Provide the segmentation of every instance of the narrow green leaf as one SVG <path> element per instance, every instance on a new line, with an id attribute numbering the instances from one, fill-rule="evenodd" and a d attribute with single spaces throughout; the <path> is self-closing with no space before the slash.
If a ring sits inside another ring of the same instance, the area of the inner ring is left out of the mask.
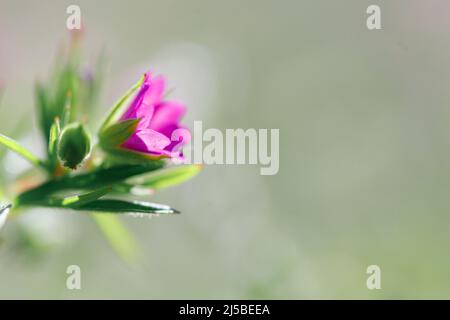
<path id="1" fill-rule="evenodd" d="M 46 170 L 46 168 L 43 162 L 37 157 L 28 150 L 22 146 L 16 141 L 12 139 L 1 134 L 0 135 L 0 144 L 2 144 L 9 149 L 14 152 L 21 156 L 33 164 L 42 167 Z"/>
<path id="2" fill-rule="evenodd" d="M 84 211 L 90 211 L 105 212 L 122 214 L 131 213 L 156 214 L 175 214 L 180 212 L 175 209 L 171 208 L 170 206 L 140 201 L 130 201 L 114 199 L 100 199 L 73 209 Z"/>
<path id="3" fill-rule="evenodd" d="M 110 187 L 107 187 L 96 190 L 80 194 L 64 197 L 59 197 L 48 195 L 47 196 L 43 195 L 40 199 L 36 199 L 32 202 L 29 203 L 29 205 L 48 207 L 54 207 L 69 208 L 74 209 L 80 207 L 96 200 L 97 200 L 111 191 L 113 189 Z"/>
<path id="4" fill-rule="evenodd" d="M 50 129 L 49 135 L 48 148 L 47 152 L 48 154 L 47 164 L 49 172 L 54 172 L 58 164 L 57 149 L 57 144 L 59 139 L 60 133 L 61 132 L 59 119 L 60 118 L 56 117 Z"/>
<path id="5" fill-rule="evenodd" d="M 38 82 L 35 86 L 35 93 L 36 105 L 38 109 L 39 116 L 39 120 L 40 128 L 45 138 L 48 142 L 49 136 L 49 129 L 51 125 L 49 118 L 49 99 L 46 92 L 44 85 Z"/>
<path id="6" fill-rule="evenodd" d="M 50 112 L 49 116 L 51 116 L 50 122 L 54 120 L 52 119 L 57 116 L 61 117 L 61 122 L 64 122 L 62 116 L 67 105 L 71 106 L 70 112 L 68 115 L 69 120 L 74 120 L 76 113 L 75 106 L 76 108 L 77 84 L 79 80 L 78 75 L 77 66 L 73 65 L 68 61 L 67 63 L 57 76 L 59 81 L 56 84 L 56 89 L 54 97 L 50 106 Z"/>
<path id="7" fill-rule="evenodd" d="M 185 165 L 183 166 L 176 166 L 168 168 L 154 172 L 133 177 L 126 180 L 126 183 L 132 185 L 139 185 L 149 187 L 155 189 L 161 189 L 180 184 L 192 178 L 198 174 L 202 169 L 202 165 Z"/>
<path id="8" fill-rule="evenodd" d="M 56 148 L 61 129 L 60 130 L 60 125 L 59 118 L 55 118 L 54 122 L 50 129 L 49 141 L 48 146 L 48 153 L 50 157 L 52 157 L 56 156 Z"/>
<path id="9" fill-rule="evenodd" d="M 74 189 L 84 189 L 91 190 L 109 186 L 124 181 L 125 179 L 135 175 L 141 174 L 162 168 L 164 165 L 164 161 L 148 161 L 148 163 L 136 165 L 123 165 L 102 169 L 98 169 L 92 172 L 75 175 L 69 175 L 48 181 L 37 187 L 22 193 L 16 198 L 16 203 L 22 205 L 32 202 L 47 196 L 57 191 L 60 191 Z"/>
<path id="10" fill-rule="evenodd" d="M 10 203 L 9 205 L 4 206 L 0 206 L 0 230 L 3 227 L 6 222 L 7 218 L 8 218 L 8 214 L 11 207 Z"/>
<path id="11" fill-rule="evenodd" d="M 72 208 L 81 206 L 87 204 L 100 198 L 110 192 L 113 189 L 110 187 L 106 187 L 104 188 L 103 188 L 82 194 L 63 198 L 61 202 L 61 205 L 65 207 L 70 207 Z"/>
<path id="12" fill-rule="evenodd" d="M 54 198 L 44 198 L 27 203 L 27 205 L 34 206 L 70 209 L 78 211 L 90 211 L 121 214 L 135 213 L 148 214 L 174 214 L 180 212 L 166 205 L 140 201 L 131 201 L 115 199 L 99 199 L 91 201 L 81 205 L 77 205 L 75 201 L 68 204 L 63 203 L 66 198 L 62 199 Z"/>
<path id="13" fill-rule="evenodd" d="M 100 132 L 101 132 L 107 128 L 115 119 L 118 113 L 123 105 L 130 97 L 142 84 L 145 78 L 146 77 L 142 76 L 137 83 L 132 86 L 116 103 L 108 113 L 107 117 L 104 120 L 100 128 Z"/>
<path id="14" fill-rule="evenodd" d="M 72 105 L 73 101 L 72 92 L 70 91 L 69 90 L 66 94 L 66 98 L 63 110 L 62 109 L 61 120 L 61 127 L 63 128 L 68 125 L 71 121 L 72 117 L 71 112 L 72 114 Z"/>
<path id="15" fill-rule="evenodd" d="M 139 247 L 137 242 L 133 236 L 125 227 L 117 215 L 101 213 L 92 213 L 90 216 L 94 221 L 102 232 L 106 239 L 109 244 L 119 257 L 125 261 L 129 263 L 135 262 L 139 252 L 140 252 Z"/>

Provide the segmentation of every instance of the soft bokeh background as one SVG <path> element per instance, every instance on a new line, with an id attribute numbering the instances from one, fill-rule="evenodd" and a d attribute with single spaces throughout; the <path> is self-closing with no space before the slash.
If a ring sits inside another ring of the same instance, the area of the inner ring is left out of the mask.
<path id="1" fill-rule="evenodd" d="M 100 107 L 104 110 L 148 67 L 165 74 L 176 95 L 191 107 L 185 123 L 192 126 L 194 120 L 203 120 L 205 128 L 280 128 L 280 170 L 277 176 L 260 176 L 258 166 L 208 166 L 195 180 L 155 195 L 154 202 L 169 203 L 183 211 L 183 215 L 144 219 L 124 217 L 125 224 L 134 232 L 144 251 L 144 265 L 130 268 L 116 257 L 87 215 L 36 209 L 18 221 L 10 221 L 2 232 L 0 252 L 0 298 L 403 298 L 450 298 L 450 231 L 450 26 L 448 1 L 366 1 L 284 0 L 212 1 L 208 0 L 120 1 L 78 1 L 86 29 L 84 53 L 88 65 L 104 47 L 109 64 Z M 59 45 L 65 38 L 66 7 L 74 1 L 0 0 L 0 80 L 5 91 L 0 108 L 0 132 L 16 137 L 33 150 L 40 151 L 34 116 L 33 81 L 45 78 Z M 82 270 L 82 291 L 68 291 L 65 286 L 67 265 L 78 264 Z M 382 9 L 382 30 L 368 31 L 365 24 L 367 5 L 377 3 Z M 366 288 L 366 268 L 373 263 L 382 268 L 382 289 L 371 291 Z M 8 179 L 28 166 L 7 153 L 1 173 Z M 13 242 L 22 227 L 40 238 L 21 240 L 45 251 L 39 253 Z"/>

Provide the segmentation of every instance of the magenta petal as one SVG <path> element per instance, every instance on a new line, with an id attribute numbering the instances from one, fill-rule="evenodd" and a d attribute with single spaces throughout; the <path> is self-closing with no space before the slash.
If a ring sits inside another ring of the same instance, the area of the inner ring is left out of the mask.
<path id="1" fill-rule="evenodd" d="M 154 106 L 161 101 L 165 86 L 165 81 L 162 76 L 158 76 L 152 79 L 150 73 L 146 73 L 144 81 L 139 91 L 124 114 L 122 115 L 121 120 L 133 119 L 140 118 L 141 120 L 137 128 L 147 128 L 149 125 L 154 112 Z"/>
<path id="2" fill-rule="evenodd" d="M 167 146 L 171 143 L 170 139 L 164 135 L 160 133 L 150 129 L 144 129 L 136 131 L 123 145 L 123 147 L 137 151 L 143 152 L 156 153 L 162 153 Z"/>
<path id="3" fill-rule="evenodd" d="M 120 120 L 136 119 L 140 119 L 139 123 L 136 130 L 126 142 L 122 144 L 124 148 L 157 156 L 163 156 L 175 158 L 182 158 L 181 147 L 189 143 L 191 139 L 190 131 L 180 126 L 180 122 L 186 111 L 186 107 L 182 103 L 173 101 L 162 101 L 165 85 L 165 81 L 162 76 L 152 77 L 150 73 L 146 73 L 143 84 L 125 112 L 122 116 Z"/>
<path id="4" fill-rule="evenodd" d="M 120 119 L 121 120 L 135 119 L 138 118 L 137 114 L 139 109 L 141 109 L 142 101 L 146 91 L 147 91 L 148 87 L 141 87 L 141 88 L 134 99 L 133 100 L 128 108 L 124 113 Z"/>
<path id="5" fill-rule="evenodd" d="M 191 140 L 191 136 L 190 131 L 186 128 L 181 127 L 177 126 L 177 127 L 173 129 L 169 136 L 169 137 L 171 139 L 171 143 L 164 149 L 171 151 L 172 152 L 180 151 L 183 146 L 188 144 Z"/>
<path id="6" fill-rule="evenodd" d="M 170 137 L 170 135 L 173 130 L 173 126 L 178 124 L 180 122 L 186 111 L 186 107 L 181 103 L 174 101 L 165 101 L 155 106 L 154 113 L 150 123 L 150 128 L 162 133 Z"/>
<path id="7" fill-rule="evenodd" d="M 145 95 L 143 101 L 143 103 L 150 105 L 154 105 L 159 104 L 163 96 L 165 88 L 165 80 L 163 76 L 156 76 L 155 78 L 151 79 L 149 79 L 149 84 L 150 86 Z"/>
<path id="8" fill-rule="evenodd" d="M 120 120 L 125 120 L 138 118 L 136 117 L 137 110 L 140 106 L 145 95 L 150 86 L 150 77 L 151 77 L 150 73 L 146 73 L 144 76 L 144 80 L 138 92 L 131 103 L 127 109 L 121 117 Z"/>

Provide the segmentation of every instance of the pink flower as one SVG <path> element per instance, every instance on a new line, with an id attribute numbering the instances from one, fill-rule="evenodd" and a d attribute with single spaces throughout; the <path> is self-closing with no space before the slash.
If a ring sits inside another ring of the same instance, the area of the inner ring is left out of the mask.
<path id="1" fill-rule="evenodd" d="M 146 153 L 156 158 L 168 157 L 173 158 L 182 159 L 181 147 L 189 143 L 191 139 L 190 131 L 179 124 L 186 111 L 186 107 L 180 102 L 163 100 L 163 96 L 165 87 L 165 79 L 161 76 L 152 77 L 151 73 L 147 72 L 144 76 L 144 80 L 137 94 L 127 109 L 122 116 L 120 120 L 134 119 L 139 118 L 140 120 L 135 131 L 128 140 L 123 143 L 121 147 L 134 151 Z"/>

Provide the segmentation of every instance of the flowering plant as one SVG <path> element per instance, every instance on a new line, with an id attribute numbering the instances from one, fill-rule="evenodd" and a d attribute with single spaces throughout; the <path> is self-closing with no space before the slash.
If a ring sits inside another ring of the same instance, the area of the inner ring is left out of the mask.
<path id="1" fill-rule="evenodd" d="M 183 162 L 182 147 L 190 141 L 190 131 L 179 123 L 187 110 L 183 103 L 164 99 L 165 79 L 161 76 L 155 76 L 148 72 L 118 100 L 105 117 L 98 130 L 96 139 L 92 138 L 86 118 L 87 111 L 94 108 L 100 84 L 99 71 L 86 73 L 81 72 L 78 48 L 75 41 L 71 45 L 66 61 L 58 61 L 48 84 L 37 83 L 36 98 L 40 129 L 47 147 L 46 158 L 39 158 L 16 141 L 0 133 L 0 145 L 20 155 L 33 165 L 32 173 L 25 182 L 17 178 L 15 188 L 4 188 L 10 200 L 0 199 L 0 229 L 7 219 L 29 207 L 49 207 L 90 213 L 104 231 L 118 228 L 123 232 L 116 215 L 105 215 L 105 213 L 124 214 L 130 213 L 148 215 L 178 213 L 175 209 L 169 206 L 149 202 L 145 199 L 156 190 L 180 183 L 194 176 L 201 170 L 197 165 L 175 165 Z M 124 257 L 131 255 L 120 245 L 115 246 Z M 139 200 L 130 200 L 130 195 L 145 197 Z M 111 237 L 115 232 L 106 232 L 107 237 Z M 110 239 L 113 246 L 117 239 Z"/>

